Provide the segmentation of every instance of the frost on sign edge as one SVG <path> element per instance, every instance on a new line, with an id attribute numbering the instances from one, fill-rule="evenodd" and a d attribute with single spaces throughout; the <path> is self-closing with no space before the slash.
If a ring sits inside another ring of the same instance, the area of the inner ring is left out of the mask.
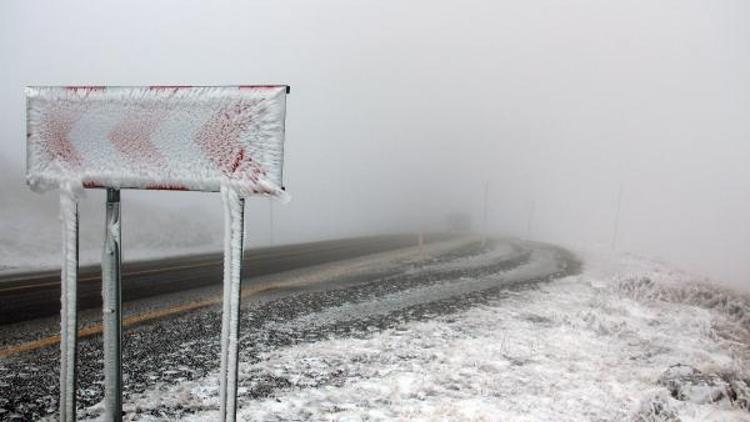
<path id="1" fill-rule="evenodd" d="M 76 190 L 91 187 L 219 191 L 224 187 L 234 190 L 241 196 L 260 195 L 285 197 L 282 187 L 283 146 L 287 86 L 180 87 L 174 86 L 151 86 L 147 87 L 30 87 L 26 89 L 27 105 L 27 182 L 36 192 L 53 189 Z"/>

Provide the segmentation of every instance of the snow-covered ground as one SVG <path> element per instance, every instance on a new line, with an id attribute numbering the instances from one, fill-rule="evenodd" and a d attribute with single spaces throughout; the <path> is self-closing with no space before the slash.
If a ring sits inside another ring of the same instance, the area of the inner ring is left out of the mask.
<path id="1" fill-rule="evenodd" d="M 245 396 L 240 400 L 239 420 L 442 420 L 577 421 L 581 420 L 688 421 L 750 421 L 750 329 L 750 298 L 703 284 L 698 279 L 655 262 L 632 256 L 606 256 L 584 253 L 584 273 L 560 279 L 534 289 L 511 292 L 464 311 L 401 324 L 385 330 L 309 342 L 264 351 L 255 360 L 240 365 L 241 394 L 270 379 L 286 387 L 256 398 Z M 153 409 L 178 402 L 197 411 L 186 420 L 209 420 L 216 417 L 216 379 L 215 375 L 175 384 L 163 384 L 129 398 L 129 414 L 140 420 L 162 420 Z"/>

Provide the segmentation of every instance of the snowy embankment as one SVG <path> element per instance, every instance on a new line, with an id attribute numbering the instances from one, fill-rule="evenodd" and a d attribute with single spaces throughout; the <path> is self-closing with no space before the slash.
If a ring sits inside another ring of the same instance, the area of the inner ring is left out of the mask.
<path id="1" fill-rule="evenodd" d="M 693 282 L 693 277 L 640 258 L 588 256 L 585 272 L 528 290 L 512 292 L 467 310 L 355 336 L 337 337 L 265 351 L 254 362 L 241 365 L 242 393 L 269 379 L 286 387 L 256 398 L 246 397 L 240 402 L 240 420 L 523 420 L 750 421 L 750 392 L 748 388 L 750 348 L 747 297 Z M 148 412 L 164 400 L 179 400 L 198 411 L 187 420 L 204 420 L 216 417 L 213 408 L 217 386 L 212 376 L 198 380 L 157 388 L 136 399 L 139 420 L 149 420 Z"/>

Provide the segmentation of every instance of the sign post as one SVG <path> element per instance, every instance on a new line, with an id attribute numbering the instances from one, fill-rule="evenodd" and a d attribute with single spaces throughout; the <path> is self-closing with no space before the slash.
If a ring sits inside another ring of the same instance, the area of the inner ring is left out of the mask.
<path id="1" fill-rule="evenodd" d="M 122 421 L 122 403 L 121 399 L 122 383 L 122 350 L 121 273 L 121 245 L 120 190 L 107 187 L 106 210 L 105 240 L 101 266 L 102 270 L 103 328 L 104 362 L 105 396 L 104 401 L 106 415 L 115 421 Z"/>
<path id="2" fill-rule="evenodd" d="M 105 242 L 102 257 L 102 275 L 105 421 L 122 421 L 122 331 L 121 226 L 120 189 L 187 190 L 221 192 L 225 211 L 224 282 L 220 380 L 220 421 L 235 421 L 237 407 L 241 273 L 244 237 L 244 198 L 253 195 L 286 198 L 282 182 L 283 147 L 285 131 L 286 97 L 290 88 L 285 85 L 202 87 L 174 86 L 124 87 L 27 87 L 27 183 L 36 191 L 60 189 L 63 226 L 63 256 L 61 295 L 61 334 L 60 421 L 74 421 L 76 412 L 77 294 L 78 268 L 78 194 L 85 188 L 106 188 Z"/>
<path id="3" fill-rule="evenodd" d="M 244 210 L 245 202 L 244 198 L 239 198 L 233 191 L 223 191 L 225 208 L 225 241 L 229 243 L 229 253 L 225 255 L 224 300 L 222 331 L 220 380 L 220 420 L 232 421 L 236 419 L 238 376 L 239 344 L 239 327 L 241 296 L 240 292 L 241 274 L 241 260 L 243 252 L 244 234 Z"/>
<path id="4" fill-rule="evenodd" d="M 75 418 L 76 397 L 75 392 L 77 345 L 77 288 L 79 255 L 78 204 L 72 196 L 62 193 L 61 198 L 61 214 L 64 222 L 62 238 L 65 252 L 61 278 L 61 333 L 60 350 L 61 354 L 60 365 L 60 422 L 73 422 Z"/>

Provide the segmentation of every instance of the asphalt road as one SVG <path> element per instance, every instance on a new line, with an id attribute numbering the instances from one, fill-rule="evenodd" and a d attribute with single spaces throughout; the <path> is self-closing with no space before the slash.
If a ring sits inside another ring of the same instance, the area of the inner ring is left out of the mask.
<path id="1" fill-rule="evenodd" d="M 416 235 L 392 235 L 384 236 L 353 238 L 253 249 L 246 251 L 243 269 L 243 279 L 285 271 L 415 245 L 417 241 Z M 223 257 L 221 253 L 186 256 L 147 261 L 123 263 L 123 302 L 216 284 L 221 284 Z M 36 318 L 58 315 L 60 311 L 60 271 L 45 271 L 24 274 L 0 275 L 0 325 L 30 320 Z M 78 294 L 79 310 L 101 306 L 101 275 L 99 266 L 80 267 Z M 442 240 L 447 235 L 431 235 L 426 241 Z"/>
<path id="2" fill-rule="evenodd" d="M 519 292 L 579 271 L 581 263 L 569 252 L 552 246 L 520 241 L 493 241 L 486 244 L 453 240 L 434 244 L 421 259 L 396 254 L 402 258 L 378 258 L 358 270 L 344 261 L 330 265 L 344 270 L 328 274 L 317 284 L 300 285 L 290 290 L 255 296 L 244 302 L 241 318 L 240 359 L 246 363 L 259 362 L 267 352 L 280 348 L 334 338 L 365 337 L 379 331 L 401 328 L 406 322 L 426 320 L 458 312 L 505 296 L 511 291 Z M 219 359 L 221 323 L 221 306 L 209 306 L 127 328 L 123 336 L 125 411 L 129 420 L 172 420 L 200 412 L 215 410 L 212 406 L 189 401 L 180 390 L 174 398 L 167 392 L 187 382 L 209 385 L 213 382 Z M 0 420 L 34 420 L 53 416 L 57 409 L 59 348 L 51 346 L 8 355 L 0 360 Z M 90 336 L 79 342 L 77 400 L 80 418 L 96 418 L 101 410 L 97 405 L 103 398 L 102 347 L 100 336 Z M 242 373 L 240 401 L 261 399 L 295 386 L 285 377 L 257 377 L 251 373 Z M 339 379 L 315 379 L 321 385 L 335 385 Z M 381 240 L 386 244 L 399 243 L 398 238 Z M 371 240 L 365 244 L 374 249 L 379 242 Z M 308 278 L 317 270 L 301 270 Z M 450 248 L 438 249 L 441 244 L 452 244 Z M 349 240 L 351 246 L 362 241 Z M 407 243 L 414 236 L 401 239 Z"/>

